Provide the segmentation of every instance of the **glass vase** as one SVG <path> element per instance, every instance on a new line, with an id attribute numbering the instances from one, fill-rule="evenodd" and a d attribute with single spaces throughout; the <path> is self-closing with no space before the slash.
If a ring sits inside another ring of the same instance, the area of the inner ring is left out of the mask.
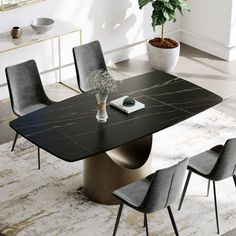
<path id="1" fill-rule="evenodd" d="M 109 95 L 105 94 L 97 93 L 96 96 L 97 102 L 97 106 L 98 112 L 97 110 L 96 118 L 99 123 L 104 123 L 106 122 L 108 117 L 106 109 L 106 103 L 108 96 Z"/>

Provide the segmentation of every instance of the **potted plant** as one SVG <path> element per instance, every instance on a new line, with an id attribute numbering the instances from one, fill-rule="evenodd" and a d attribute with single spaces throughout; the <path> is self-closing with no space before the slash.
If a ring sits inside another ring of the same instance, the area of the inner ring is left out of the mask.
<path id="1" fill-rule="evenodd" d="M 103 123 L 107 121 L 108 116 L 106 110 L 106 102 L 109 94 L 116 91 L 117 90 L 117 86 L 116 82 L 111 75 L 107 70 L 98 70 L 91 72 L 88 80 L 88 84 L 87 85 L 91 93 L 94 93 L 96 97 L 97 101 L 97 106 L 98 110 L 97 113 L 96 118 L 98 122 Z"/>
<path id="2" fill-rule="evenodd" d="M 180 47 L 179 42 L 173 39 L 164 37 L 164 27 L 166 22 L 171 20 L 176 21 L 176 13 L 177 9 L 183 16 L 183 11 L 189 9 L 185 0 L 138 0 L 140 10 L 141 9 L 150 2 L 153 8 L 152 17 L 152 27 L 155 32 L 156 27 L 160 25 L 161 27 L 161 36 L 147 41 L 147 48 L 149 61 L 153 68 L 167 72 L 171 71 L 177 63 L 179 57 Z"/>

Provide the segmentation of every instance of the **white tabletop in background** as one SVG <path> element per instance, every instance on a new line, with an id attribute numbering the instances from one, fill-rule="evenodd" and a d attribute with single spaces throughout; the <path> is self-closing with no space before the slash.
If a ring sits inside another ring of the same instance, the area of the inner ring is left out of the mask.
<path id="1" fill-rule="evenodd" d="M 22 27 L 22 34 L 20 38 L 21 39 L 12 39 L 10 32 L 11 28 L 8 32 L 0 33 L 0 53 L 12 50 L 18 48 L 44 41 L 75 32 L 80 31 L 79 27 L 72 24 L 63 20 L 55 19 L 55 22 L 50 30 L 44 34 L 38 34 L 34 32 L 30 25 L 25 27 Z"/>

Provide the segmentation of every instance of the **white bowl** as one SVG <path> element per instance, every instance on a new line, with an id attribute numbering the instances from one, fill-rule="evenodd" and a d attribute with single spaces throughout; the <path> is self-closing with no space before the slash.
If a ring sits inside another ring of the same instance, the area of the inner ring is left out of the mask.
<path id="1" fill-rule="evenodd" d="M 33 20 L 30 23 L 30 25 L 35 32 L 39 34 L 43 34 L 45 33 L 52 28 L 53 23 L 54 25 L 54 20 L 50 18 L 37 18 Z"/>

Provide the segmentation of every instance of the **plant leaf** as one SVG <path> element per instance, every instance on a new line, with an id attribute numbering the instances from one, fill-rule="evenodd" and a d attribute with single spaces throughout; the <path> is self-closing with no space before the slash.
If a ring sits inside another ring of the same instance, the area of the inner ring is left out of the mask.
<path id="1" fill-rule="evenodd" d="M 142 9 L 142 7 L 146 5 L 151 2 L 153 2 L 153 0 L 138 0 L 139 8 Z"/>
<path id="2" fill-rule="evenodd" d="M 169 2 L 165 4 L 167 8 L 168 7 L 170 10 L 174 10 L 174 8 L 171 4 L 171 2 L 170 4 Z"/>
<path id="3" fill-rule="evenodd" d="M 138 0 L 140 10 L 143 6 L 144 6 L 148 4 L 148 3 L 152 3 L 153 10 L 152 15 L 152 25 L 154 32 L 157 25 L 164 25 L 166 22 L 167 21 L 173 20 L 174 23 L 176 20 L 176 10 L 178 10 L 183 16 L 183 11 L 186 10 L 190 11 L 186 2 L 186 0 Z"/>
<path id="4" fill-rule="evenodd" d="M 163 11 L 163 15 L 168 22 L 170 19 L 168 12 L 163 9 L 162 13 Z"/>

